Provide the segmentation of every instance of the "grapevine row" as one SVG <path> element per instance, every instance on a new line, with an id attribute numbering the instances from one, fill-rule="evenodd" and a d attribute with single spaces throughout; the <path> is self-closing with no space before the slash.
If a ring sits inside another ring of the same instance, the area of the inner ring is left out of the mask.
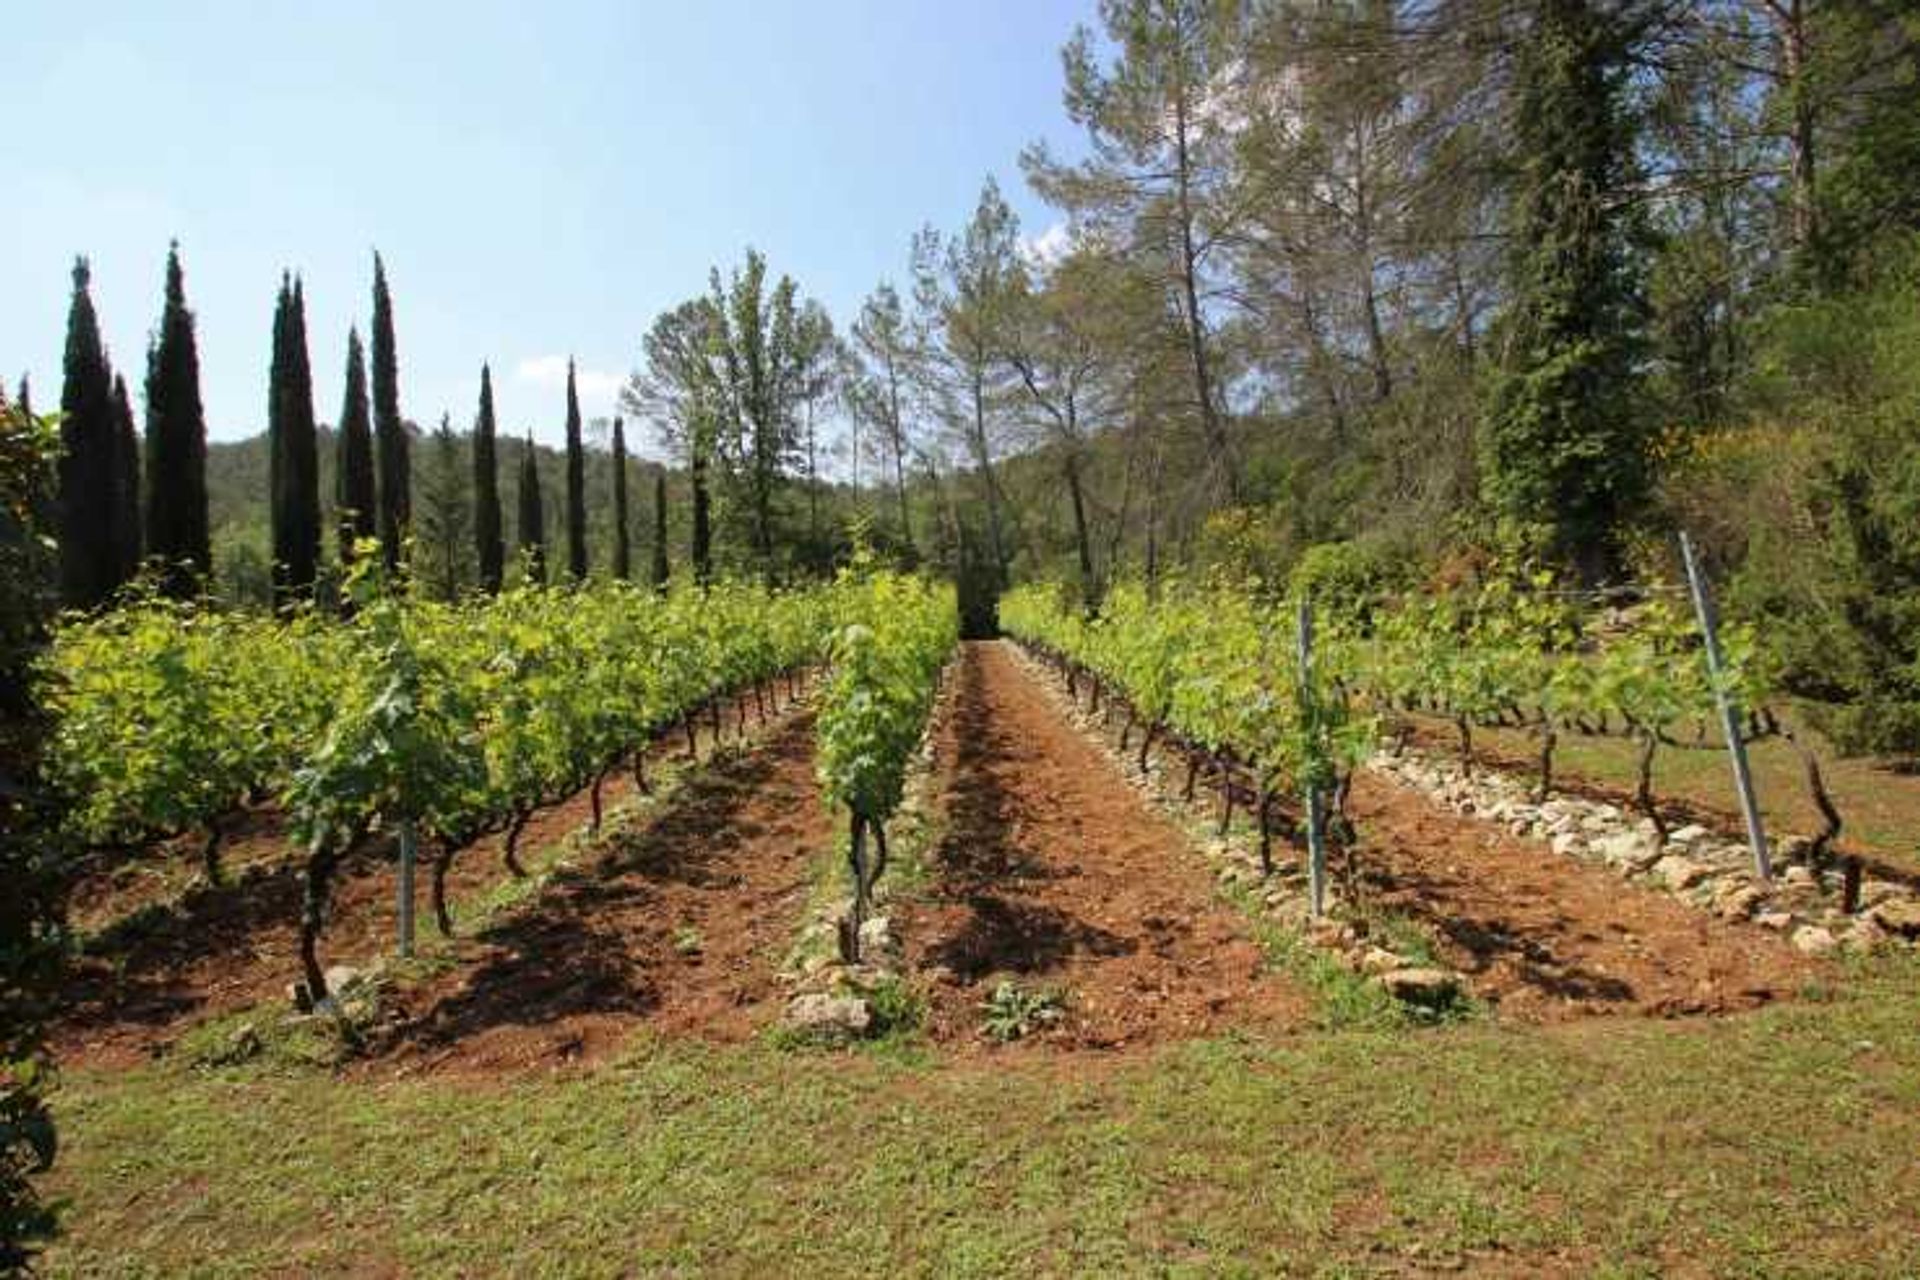
<path id="1" fill-rule="evenodd" d="M 1746 711 L 1740 734 L 1745 742 L 1780 736 L 1800 755 L 1810 792 L 1827 825 L 1814 841 L 1810 857 L 1818 863 L 1840 830 L 1841 818 L 1824 785 L 1816 757 L 1767 705 L 1775 690 L 1750 627 L 1722 626 L 1722 672 L 1716 686 L 1693 618 L 1658 592 L 1629 612 L 1586 612 L 1543 577 L 1525 581 L 1503 579 L 1348 611 L 1338 618 L 1344 665 L 1343 678 L 1385 713 L 1424 713 L 1451 720 L 1459 737 L 1462 768 L 1472 772 L 1472 731 L 1479 726 L 1530 730 L 1539 742 L 1536 794 L 1543 800 L 1552 788 L 1554 752 L 1562 733 L 1625 738 L 1638 746 L 1637 805 L 1664 840 L 1666 827 L 1652 791 L 1653 766 L 1658 749 L 1719 746 L 1708 733 L 1722 691 Z"/>
<path id="2" fill-rule="evenodd" d="M 1639 746 L 1637 802 L 1663 839 L 1666 827 L 1652 793 L 1652 766 L 1658 748 L 1705 746 L 1720 691 L 1745 709 L 1744 741 L 1780 735 L 1800 753 L 1810 791 L 1826 822 L 1809 855 L 1817 863 L 1840 830 L 1840 819 L 1812 754 L 1766 705 L 1772 689 L 1750 628 L 1723 628 L 1723 667 L 1717 687 L 1691 617 L 1659 593 L 1630 612 L 1591 613 L 1543 579 L 1503 579 L 1433 594 L 1346 603 L 1314 610 L 1317 634 L 1310 678 L 1302 682 L 1296 649 L 1298 602 L 1264 602 L 1247 590 L 1169 583 L 1152 600 L 1139 585 L 1117 585 L 1090 617 L 1060 587 L 1020 587 L 1001 601 L 1005 630 L 1062 667 L 1077 697 L 1077 677 L 1090 677 L 1092 703 L 1116 692 L 1126 705 L 1122 745 L 1138 723 L 1141 768 L 1155 739 L 1167 734 L 1187 760 L 1186 796 L 1191 799 L 1197 772 L 1209 771 L 1221 789 L 1223 831 L 1238 797 L 1257 807 L 1265 860 L 1272 802 L 1280 790 L 1343 798 L 1345 772 L 1369 753 L 1383 724 L 1414 712 L 1450 720 L 1460 736 L 1463 766 L 1470 770 L 1475 726 L 1531 729 L 1540 742 L 1538 791 L 1543 799 L 1551 787 L 1553 752 L 1562 732 L 1629 738 Z M 1335 836 L 1345 828 L 1336 803 Z"/>
<path id="3" fill-rule="evenodd" d="M 394 597 L 368 582 L 350 621 L 215 614 L 155 601 L 66 627 L 51 655 L 47 685 L 57 718 L 51 757 L 53 774 L 76 800 L 72 821 L 88 841 L 133 840 L 199 827 L 207 830 L 210 863 L 222 820 L 248 799 L 277 797 L 308 853 L 301 950 L 310 995 L 326 995 L 316 950 L 334 867 L 347 850 L 376 827 L 436 845 L 433 906 L 443 930 L 449 927 L 442 887 L 456 851 L 488 831 L 507 829 L 510 868 L 513 840 L 534 810 L 591 784 L 597 813 L 600 782 L 626 762 L 644 786 L 644 746 L 677 725 L 692 739 L 697 718 L 711 714 L 717 735 L 723 700 L 819 660 L 831 610 L 825 590 L 786 593 L 727 583 L 659 595 L 615 582 L 577 589 L 525 588 L 453 605 Z"/>
<path id="4" fill-rule="evenodd" d="M 1006 631 L 1061 667 L 1076 698 L 1084 676 L 1095 711 L 1104 698 L 1124 704 L 1123 750 L 1136 726 L 1140 731 L 1138 762 L 1144 772 L 1153 743 L 1164 740 L 1181 752 L 1187 766 L 1185 793 L 1190 800 L 1199 773 L 1208 772 L 1222 795 L 1221 825 L 1224 832 L 1238 800 L 1249 804 L 1259 824 L 1262 862 L 1270 866 L 1270 842 L 1278 801 L 1287 794 L 1344 797 L 1346 778 L 1371 751 L 1376 730 L 1328 673 L 1338 665 L 1315 662 L 1303 671 L 1298 660 L 1298 613 L 1282 603 L 1265 603 L 1242 591 L 1179 585 L 1164 586 L 1155 598 L 1137 584 L 1118 584 L 1108 593 L 1097 616 L 1087 617 L 1058 586 L 1019 587 L 1001 600 L 1000 620 Z"/>
<path id="5" fill-rule="evenodd" d="M 820 693 L 816 727 L 819 776 L 828 802 L 847 813 L 852 907 L 840 923 L 840 951 L 847 963 L 859 962 L 861 928 L 870 909 L 874 887 L 887 866 L 887 824 L 901 802 L 907 768 L 926 728 L 945 665 L 957 641 L 957 609 L 953 590 L 917 577 L 857 567 L 842 575 L 833 592 L 829 668 Z"/>

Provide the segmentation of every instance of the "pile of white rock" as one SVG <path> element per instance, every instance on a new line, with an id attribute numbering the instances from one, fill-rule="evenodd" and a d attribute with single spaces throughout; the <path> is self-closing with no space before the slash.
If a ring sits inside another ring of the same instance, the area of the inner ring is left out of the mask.
<path id="1" fill-rule="evenodd" d="M 1513 835 L 1545 841 L 1555 854 L 1608 868 L 1624 879 L 1666 891 L 1694 907 L 1728 920 L 1744 921 L 1785 935 L 1800 951 L 1818 956 L 1839 949 L 1869 950 L 1883 945 L 1920 942 L 1920 900 L 1908 885 L 1871 877 L 1862 880 L 1859 912 L 1844 912 L 1838 871 L 1818 875 L 1801 863 L 1810 843 L 1800 836 L 1779 840 L 1773 851 L 1777 873 L 1771 885 L 1755 879 L 1748 847 L 1695 824 L 1674 828 L 1662 842 L 1652 821 L 1607 802 L 1562 794 L 1536 802 L 1530 782 L 1479 767 L 1470 778 L 1458 765 L 1409 749 L 1396 754 L 1382 752 L 1369 763 L 1376 771 L 1453 810 L 1504 825 Z"/>

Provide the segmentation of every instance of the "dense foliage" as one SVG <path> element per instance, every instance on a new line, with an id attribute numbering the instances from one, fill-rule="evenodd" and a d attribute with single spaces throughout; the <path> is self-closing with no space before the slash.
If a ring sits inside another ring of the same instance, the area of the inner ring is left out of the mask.
<path id="1" fill-rule="evenodd" d="M 842 952 L 850 962 L 859 958 L 859 931 L 875 884 L 886 865 L 886 824 L 900 803 L 907 767 L 926 727 L 942 669 L 959 636 L 954 591 L 916 577 L 857 566 L 844 573 L 832 591 L 832 630 L 828 649 L 829 671 L 821 691 L 817 720 L 818 768 L 827 800 L 848 812 L 853 908 L 843 925 Z M 872 835 L 878 856 L 869 861 L 865 840 Z"/>
<path id="2" fill-rule="evenodd" d="M 30 678 L 37 655 L 44 644 L 57 576 L 48 524 L 60 435 L 53 419 L 37 419 L 0 394 L 0 887 L 0 1106 L 0 1274 L 25 1268 L 56 1225 L 55 1211 L 37 1196 L 31 1178 L 52 1164 L 58 1144 L 44 1095 L 52 1077 L 41 1039 L 63 955 L 60 850 L 55 809 L 40 770 L 48 720 Z"/>
<path id="3" fill-rule="evenodd" d="M 566 591 L 530 585 L 454 603 L 387 595 L 377 589 L 378 571 L 363 554 L 352 616 L 347 622 L 304 611 L 284 620 L 150 599 L 64 626 L 46 665 L 46 686 L 55 718 L 48 771 L 72 801 L 69 823 L 76 839 L 134 842 L 195 828 L 208 830 L 210 855 L 222 821 L 251 798 L 280 797 L 307 847 L 330 858 L 368 832 L 407 823 L 448 857 L 475 837 L 578 790 L 726 692 L 758 684 L 817 658 L 824 642 L 827 600 L 822 591 L 781 592 L 728 582 L 661 594 L 617 582 Z"/>
<path id="4" fill-rule="evenodd" d="M 1335 796 L 1344 778 L 1372 749 L 1376 727 L 1346 697 L 1339 677 L 1348 659 L 1332 637 L 1317 644 L 1312 662 L 1304 672 L 1299 661 L 1300 617 L 1297 605 L 1284 599 L 1269 601 L 1243 587 L 1169 583 L 1155 596 L 1131 582 L 1110 590 L 1097 614 L 1088 618 L 1059 587 L 1031 586 L 1016 589 L 1001 601 L 1001 622 L 1010 634 L 1091 674 L 1124 697 L 1144 734 L 1139 750 L 1143 769 L 1155 735 L 1170 731 L 1188 751 L 1209 757 L 1217 768 L 1240 762 L 1252 772 L 1264 835 L 1269 806 L 1280 794 Z M 1231 783 L 1222 772 L 1222 785 L 1231 805 Z"/>

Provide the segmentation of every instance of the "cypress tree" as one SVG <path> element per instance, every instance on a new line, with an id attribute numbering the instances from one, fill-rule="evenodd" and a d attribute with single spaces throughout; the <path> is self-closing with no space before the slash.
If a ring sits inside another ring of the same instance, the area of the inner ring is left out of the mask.
<path id="1" fill-rule="evenodd" d="M 312 594 L 321 550 L 321 532 L 318 488 L 317 429 L 313 407 L 311 370 L 307 352 L 303 286 L 283 274 L 274 327 L 269 397 L 270 504 L 276 602 L 283 605 Z"/>
<path id="2" fill-rule="evenodd" d="M 664 590 L 668 582 L 670 571 L 667 544 L 667 502 L 665 469 L 655 471 L 653 537 L 651 567 L 651 583 L 657 590 Z"/>
<path id="3" fill-rule="evenodd" d="M 57 529 L 62 597 L 69 607 L 90 608 L 104 601 L 119 581 L 119 560 L 113 532 L 115 430 L 111 377 L 90 293 L 90 266 L 82 256 L 75 263 L 64 362 L 60 431 L 62 450 L 58 465 Z"/>
<path id="4" fill-rule="evenodd" d="M 18 410 L 23 418 L 31 419 L 33 415 L 31 403 L 30 384 L 28 375 L 23 373 L 19 382 L 16 403 Z"/>
<path id="5" fill-rule="evenodd" d="M 206 472 L 206 428 L 201 397 L 194 318 L 186 303 L 177 242 L 169 248 L 165 304 L 157 336 L 150 353 L 147 384 L 146 553 L 161 562 L 159 582 L 163 591 L 179 599 L 195 594 L 211 569 Z"/>
<path id="6" fill-rule="evenodd" d="M 397 572 L 411 521 L 409 443 L 399 406 L 397 378 L 397 356 L 390 294 L 381 258 L 376 251 L 371 342 L 373 418 L 377 449 L 379 486 L 379 534 L 388 571 Z"/>
<path id="7" fill-rule="evenodd" d="M 529 432 L 523 449 L 518 488 L 519 548 L 529 581 L 544 584 L 546 580 L 546 542 L 542 495 L 534 445 Z"/>
<path id="8" fill-rule="evenodd" d="M 574 581 L 584 581 L 588 572 L 582 427 L 576 388 L 574 363 L 570 358 L 568 366 L 566 434 L 566 510 L 569 570 Z"/>
<path id="9" fill-rule="evenodd" d="M 339 459 L 336 469 L 336 505 L 342 565 L 352 561 L 356 541 L 377 535 L 377 508 L 374 457 L 363 346 L 355 329 L 350 328 L 343 403 L 338 434 Z"/>
<path id="10" fill-rule="evenodd" d="M 1521 46 L 1517 69 L 1516 155 L 1520 156 L 1508 356 L 1495 391 L 1482 451 L 1487 495 L 1497 511 L 1593 585 L 1620 567 L 1622 527 L 1642 506 L 1649 487 L 1647 447 L 1634 393 L 1643 310 L 1633 251 L 1631 214 L 1617 198 L 1629 178 L 1634 141 L 1621 102 L 1629 59 L 1622 23 L 1591 0 L 1535 0 L 1533 29 Z"/>
<path id="11" fill-rule="evenodd" d="M 138 574 L 142 550 L 140 479 L 140 444 L 125 378 L 116 373 L 113 379 L 113 403 L 115 432 L 113 530 L 117 556 L 117 575 L 121 582 L 130 581 Z"/>
<path id="12" fill-rule="evenodd" d="M 451 426 L 450 415 L 444 414 L 438 429 L 434 432 L 422 478 L 421 507 L 417 524 L 416 552 L 413 564 L 416 581 L 442 600 L 456 601 L 473 579 L 467 555 L 473 541 L 469 486 L 461 464 L 457 438 Z"/>
<path id="13" fill-rule="evenodd" d="M 627 474 L 627 461 L 622 418 L 616 417 L 613 424 L 612 441 L 614 532 L 612 571 L 616 578 L 624 580 L 631 578 Z"/>
<path id="14" fill-rule="evenodd" d="M 502 585 L 505 555 L 496 450 L 497 432 L 489 367 L 483 364 L 478 414 L 476 420 L 472 454 L 474 501 L 474 524 L 480 585 L 488 594 L 497 593 Z"/>

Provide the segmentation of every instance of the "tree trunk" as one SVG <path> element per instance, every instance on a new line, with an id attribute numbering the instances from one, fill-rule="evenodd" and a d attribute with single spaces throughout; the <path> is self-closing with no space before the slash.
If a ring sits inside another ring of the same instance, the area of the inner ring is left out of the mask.
<path id="1" fill-rule="evenodd" d="M 432 870 L 430 885 L 430 898 L 437 928 L 441 936 L 449 938 L 453 936 L 454 930 L 446 895 L 446 881 L 458 847 L 452 839 L 446 839 L 441 842 L 441 848 Z"/>
<path id="2" fill-rule="evenodd" d="M 849 810 L 849 868 L 854 888 L 853 896 L 848 911 L 839 922 L 839 948 L 842 960 L 850 966 L 860 962 L 860 931 L 865 919 L 867 874 L 865 851 L 866 822 L 857 812 Z"/>
<path id="3" fill-rule="evenodd" d="M 517 878 L 525 879 L 528 874 L 518 860 L 517 851 L 520 837 L 531 817 L 531 809 L 520 809 L 515 812 L 507 830 L 504 847 L 504 862 L 511 874 Z"/>
<path id="4" fill-rule="evenodd" d="M 600 830 L 603 820 L 603 812 L 602 793 L 604 784 L 612 766 L 610 765 L 596 773 L 590 788 L 591 819 L 590 832 L 597 834 Z"/>
<path id="5" fill-rule="evenodd" d="M 1553 755 L 1557 742 L 1557 733 L 1552 724 L 1543 722 L 1541 730 L 1538 777 L 1534 803 L 1545 803 L 1551 792 L 1553 769 Z"/>
<path id="6" fill-rule="evenodd" d="M 300 958 L 305 981 L 305 995 L 310 1008 L 317 1009 L 329 999 L 324 973 L 319 962 L 317 949 L 319 936 L 324 924 L 333 874 L 339 859 L 339 853 L 332 842 L 323 837 L 315 840 L 309 849 L 305 871 L 299 943 Z"/>
<path id="7" fill-rule="evenodd" d="M 1198 254 L 1194 234 L 1195 213 L 1192 207 L 1189 104 L 1185 85 L 1175 94 L 1175 166 L 1176 200 L 1180 239 L 1179 283 L 1183 297 L 1187 336 L 1198 409 L 1209 454 L 1209 469 L 1222 479 L 1228 504 L 1237 504 L 1239 497 L 1239 479 L 1231 448 L 1215 404 L 1211 373 L 1206 355 L 1204 321 L 1198 298 Z"/>
<path id="8" fill-rule="evenodd" d="M 1667 838 L 1667 827 L 1655 800 L 1652 782 L 1652 776 L 1655 753 L 1658 746 L 1658 737 L 1650 730 L 1643 730 L 1641 736 L 1641 749 L 1638 761 L 1638 780 L 1636 792 L 1636 801 L 1642 812 L 1653 824 L 1660 842 L 1664 844 Z"/>
<path id="9" fill-rule="evenodd" d="M 1812 247 L 1817 236 L 1816 143 L 1817 112 L 1810 80 L 1807 22 L 1802 0 L 1790 0 L 1785 5 L 1769 4 L 1780 32 L 1787 95 L 1790 103 L 1791 121 L 1789 141 L 1791 229 L 1796 250 L 1803 253 Z"/>
<path id="10" fill-rule="evenodd" d="M 1271 858 L 1270 812 L 1272 793 L 1269 786 L 1263 781 L 1259 790 L 1257 815 L 1259 836 L 1258 853 L 1263 877 L 1270 877 L 1274 870 Z"/>
<path id="11" fill-rule="evenodd" d="M 1073 519 L 1084 603 L 1089 609 L 1098 605 L 1100 592 L 1096 577 L 1090 533 L 1078 460 L 1072 446 L 1065 447 L 1064 475 L 1067 482 Z"/>
<path id="12" fill-rule="evenodd" d="M 209 886 L 220 887 L 224 880 L 219 851 L 223 836 L 222 818 L 216 815 L 208 820 L 201 852 L 201 863 L 203 875 Z"/>

